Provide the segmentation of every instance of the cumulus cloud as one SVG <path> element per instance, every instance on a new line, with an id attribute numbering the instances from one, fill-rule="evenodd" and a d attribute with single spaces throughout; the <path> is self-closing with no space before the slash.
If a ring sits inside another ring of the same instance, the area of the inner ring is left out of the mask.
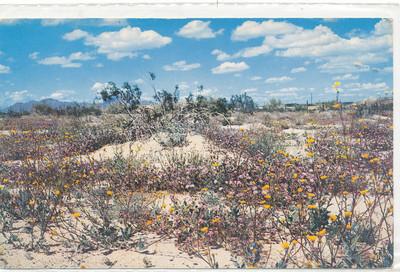
<path id="1" fill-rule="evenodd" d="M 72 98 L 71 96 L 75 94 L 75 91 L 69 90 L 56 90 L 47 97 L 48 98 L 50 98 L 58 100 L 71 100 Z"/>
<path id="2" fill-rule="evenodd" d="M 242 24 L 235 29 L 232 34 L 232 40 L 239 41 L 244 41 L 255 38 L 263 37 L 269 35 L 279 35 L 291 33 L 299 28 L 293 24 L 285 22 L 278 22 L 271 20 L 260 22 L 260 23 L 253 21 L 247 21 Z"/>
<path id="3" fill-rule="evenodd" d="M 70 19 L 45 19 L 41 20 L 41 25 L 44 26 L 56 26 L 64 24 L 71 21 Z"/>
<path id="4" fill-rule="evenodd" d="M 286 76 L 281 76 L 283 77 L 271 77 L 266 79 L 265 82 L 266 83 L 270 84 L 275 83 L 281 83 L 290 81 L 294 80 L 294 78 Z"/>
<path id="5" fill-rule="evenodd" d="M 242 88 L 241 93 L 253 93 L 258 91 L 258 89 L 256 88 L 245 88 L 247 89 L 243 89 Z"/>
<path id="6" fill-rule="evenodd" d="M 289 72 L 294 73 L 299 73 L 307 71 L 308 70 L 304 67 L 298 67 L 291 69 L 291 71 Z"/>
<path id="7" fill-rule="evenodd" d="M 201 64 L 199 63 L 194 63 L 190 64 L 185 61 L 186 60 L 182 60 L 180 61 L 175 62 L 172 64 L 168 65 L 164 65 L 163 68 L 166 71 L 189 71 L 201 67 Z"/>
<path id="8" fill-rule="evenodd" d="M 270 96 L 271 97 L 296 97 L 300 94 L 298 93 L 305 90 L 304 88 L 294 87 L 286 87 L 288 88 L 283 88 L 270 91 L 266 91 L 266 94 Z"/>
<path id="9" fill-rule="evenodd" d="M 139 78 L 133 81 L 135 82 L 133 83 L 138 84 L 143 84 L 145 81 L 141 78 Z"/>
<path id="10" fill-rule="evenodd" d="M 159 48 L 171 43 L 172 39 L 169 37 L 163 36 L 155 31 L 151 30 L 142 31 L 140 28 L 128 26 L 117 31 L 103 32 L 96 36 L 78 29 L 65 34 L 64 38 L 72 40 L 80 39 L 84 39 L 85 45 L 95 47 L 98 53 L 106 55 L 108 59 L 117 61 L 123 58 L 131 58 L 137 56 L 137 52 L 143 50 Z"/>
<path id="11" fill-rule="evenodd" d="M 89 34 L 89 33 L 85 31 L 83 31 L 79 29 L 76 29 L 71 32 L 67 33 L 63 35 L 63 39 L 69 41 L 73 41 L 84 38 L 90 35 Z"/>
<path id="12" fill-rule="evenodd" d="M 27 99 L 32 97 L 32 94 L 27 90 L 23 90 L 19 91 L 7 92 L 5 94 L 7 98 L 11 100 L 13 103 L 20 102 L 21 102 Z"/>
<path id="13" fill-rule="evenodd" d="M 182 27 L 177 33 L 177 35 L 182 37 L 200 40 L 201 39 L 205 39 L 214 38 L 218 35 L 223 33 L 223 29 L 219 29 L 218 31 L 214 31 L 214 30 L 210 28 L 210 21 L 207 21 L 193 20 Z"/>
<path id="14" fill-rule="evenodd" d="M 243 41 L 256 38 L 263 38 L 263 42 L 259 45 L 242 49 L 235 53 L 230 54 L 226 53 L 221 50 L 214 52 L 218 60 L 225 60 L 243 57 L 253 57 L 274 52 L 275 56 L 286 57 L 305 57 L 317 59 L 321 62 L 325 62 L 326 65 L 320 67 L 323 72 L 334 73 L 339 73 L 356 72 L 355 68 L 345 71 L 344 67 L 339 67 L 336 58 L 345 56 L 349 59 L 343 61 L 343 66 L 353 66 L 354 62 L 361 62 L 366 65 L 376 61 L 387 62 L 392 49 L 392 20 L 383 19 L 376 24 L 373 31 L 362 36 L 354 36 L 346 38 L 340 36 L 335 33 L 328 27 L 323 25 L 319 25 L 311 29 L 306 29 L 287 22 L 281 22 L 270 20 L 262 22 L 248 21 L 239 26 L 233 31 L 232 40 Z M 365 55 L 374 55 L 374 58 L 369 58 L 365 59 Z"/>
<path id="15" fill-rule="evenodd" d="M 11 68 L 8 66 L 0 64 L 0 74 L 7 74 L 11 72 Z"/>
<path id="16" fill-rule="evenodd" d="M 39 53 L 40 52 L 34 52 L 30 53 L 28 57 L 33 60 L 34 60 L 38 59 Z"/>
<path id="17" fill-rule="evenodd" d="M 108 86 L 110 85 L 108 83 L 96 82 L 95 82 L 91 88 L 92 91 L 96 93 L 98 93 Z"/>
<path id="18" fill-rule="evenodd" d="M 107 19 L 101 19 L 98 24 L 98 26 L 127 26 L 128 24 L 128 23 L 127 19 L 109 19 L 105 18 Z"/>
<path id="19" fill-rule="evenodd" d="M 332 78 L 334 80 L 344 81 L 347 80 L 357 80 L 359 79 L 359 75 L 354 75 L 350 73 L 348 73 L 346 74 L 337 76 Z"/>
<path id="20" fill-rule="evenodd" d="M 40 60 L 38 60 L 38 63 L 44 65 L 58 65 L 62 67 L 63 68 L 77 68 L 81 67 L 82 63 L 80 62 L 85 61 L 86 61 L 94 59 L 94 58 L 91 54 L 87 53 L 79 52 L 75 52 L 73 53 L 72 53 L 68 56 L 56 56 L 44 58 Z"/>
<path id="21" fill-rule="evenodd" d="M 151 56 L 147 54 L 144 54 L 143 56 L 142 54 L 142 58 L 146 60 L 150 60 L 151 58 Z"/>
<path id="22" fill-rule="evenodd" d="M 218 74 L 233 73 L 243 71 L 249 69 L 249 66 L 244 62 L 224 62 L 219 65 L 220 66 L 215 67 L 211 70 L 213 74 Z"/>
<path id="23" fill-rule="evenodd" d="M 13 25 L 17 24 L 22 20 L 20 19 L 0 19 L 0 25 Z"/>
<path id="24" fill-rule="evenodd" d="M 249 79 L 253 81 L 261 80 L 263 78 L 259 76 L 254 76 Z"/>
<path id="25" fill-rule="evenodd" d="M 372 83 L 368 82 L 364 83 L 355 82 L 357 83 L 350 83 L 343 85 L 343 88 L 345 92 L 350 92 L 369 91 L 385 91 L 389 90 L 389 86 L 385 83 L 387 82 Z"/>

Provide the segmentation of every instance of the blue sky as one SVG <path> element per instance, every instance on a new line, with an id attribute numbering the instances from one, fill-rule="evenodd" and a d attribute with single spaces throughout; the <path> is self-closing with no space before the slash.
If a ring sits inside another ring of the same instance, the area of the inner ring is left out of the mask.
<path id="1" fill-rule="evenodd" d="M 392 61 L 392 24 L 390 20 L 382 19 L 266 19 L 96 19 L 72 20 L 57 19 L 49 20 L 0 20 L 0 108 L 14 103 L 51 97 L 61 100 L 93 101 L 97 93 L 109 80 L 121 84 L 126 81 L 137 84 L 143 89 L 143 99 L 150 99 L 152 95 L 147 72 L 154 72 L 157 76 L 157 88 L 173 89 L 176 84 L 180 85 L 182 97 L 191 92 L 198 96 L 197 86 L 204 85 L 203 95 L 229 97 L 233 94 L 247 92 L 261 105 L 273 97 L 286 102 L 298 102 L 305 103 L 312 93 L 314 102 L 332 100 L 336 96 L 331 86 L 336 81 L 340 81 L 341 97 L 342 101 L 357 101 L 370 97 L 391 95 L 393 83 Z"/>

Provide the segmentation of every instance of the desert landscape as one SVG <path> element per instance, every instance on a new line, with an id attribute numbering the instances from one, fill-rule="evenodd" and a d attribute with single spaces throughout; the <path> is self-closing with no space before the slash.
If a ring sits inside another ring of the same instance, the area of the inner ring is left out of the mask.
<path id="1" fill-rule="evenodd" d="M 22 269 L 187 268 L 387 268 L 392 266 L 394 254 L 393 190 L 393 75 L 392 20 L 387 18 L 282 18 L 130 19 L 30 19 L 0 20 L 0 48 L 0 269 Z"/>
<path id="2" fill-rule="evenodd" d="M 83 268 L 181 267 L 185 268 L 296 267 L 390 267 L 393 256 L 393 192 L 392 167 L 393 153 L 391 100 L 380 100 L 345 106 L 338 104 L 324 105 L 325 110 L 289 112 L 282 109 L 270 112 L 268 108 L 244 113 L 238 108 L 215 108 L 218 100 L 204 99 L 169 104 L 162 100 L 160 104 L 136 107 L 130 114 L 102 112 L 99 116 L 87 115 L 79 117 L 36 114 L 19 117 L 5 117 L 1 119 L 1 192 L 1 243 L 0 260 L 4 268 Z M 132 117 L 135 121 L 135 127 L 125 125 Z"/>

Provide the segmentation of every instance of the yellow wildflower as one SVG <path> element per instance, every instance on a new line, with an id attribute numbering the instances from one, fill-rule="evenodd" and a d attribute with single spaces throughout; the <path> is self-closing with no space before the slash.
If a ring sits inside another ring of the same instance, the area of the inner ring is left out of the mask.
<path id="1" fill-rule="evenodd" d="M 152 224 L 153 222 L 154 221 L 150 219 L 146 221 L 146 225 L 148 226 Z"/>
<path id="2" fill-rule="evenodd" d="M 298 174 L 296 173 L 294 173 L 293 176 L 294 179 L 297 179 L 298 178 Z"/>
<path id="3" fill-rule="evenodd" d="M 290 247 L 290 243 L 286 241 L 285 241 L 281 243 L 281 247 L 286 250 Z"/>
<path id="4" fill-rule="evenodd" d="M 311 144 L 315 142 L 315 139 L 312 137 L 307 137 L 306 142 L 309 144 Z"/>
<path id="5" fill-rule="evenodd" d="M 106 195 L 110 197 L 114 194 L 113 193 L 111 190 L 107 190 L 109 191 L 106 191 Z"/>
<path id="6" fill-rule="evenodd" d="M 380 161 L 379 158 L 374 158 L 368 161 L 372 164 L 380 163 L 378 162 Z"/>
<path id="7" fill-rule="evenodd" d="M 369 154 L 368 153 L 365 153 L 361 154 L 361 157 L 364 159 L 368 159 L 369 158 Z"/>
<path id="8" fill-rule="evenodd" d="M 307 195 L 308 199 L 309 198 L 315 197 L 315 194 L 313 193 L 308 192 Z"/>
<path id="9" fill-rule="evenodd" d="M 218 162 L 213 162 L 212 165 L 214 167 L 219 167 L 221 164 Z"/>
<path id="10" fill-rule="evenodd" d="M 201 191 L 208 191 L 208 188 L 202 188 Z"/>
<path id="11" fill-rule="evenodd" d="M 270 189 L 270 185 L 267 184 L 263 186 L 262 189 L 262 190 L 266 191 Z"/>
<path id="12" fill-rule="evenodd" d="M 271 195 L 264 195 L 264 198 L 267 199 L 271 199 L 272 198 Z"/>
<path id="13" fill-rule="evenodd" d="M 61 191 L 59 190 L 57 190 L 53 193 L 57 196 L 60 196 L 61 195 Z"/>
<path id="14" fill-rule="evenodd" d="M 351 180 L 354 184 L 359 178 L 359 176 L 352 176 Z"/>
<path id="15" fill-rule="evenodd" d="M 214 218 L 210 221 L 213 223 L 220 223 L 221 222 L 221 218 L 217 217 L 215 218 Z"/>
<path id="16" fill-rule="evenodd" d="M 311 158 L 314 157 L 314 153 L 312 152 L 308 152 L 306 153 L 307 157 Z"/>
<path id="17" fill-rule="evenodd" d="M 368 192 L 370 190 L 366 189 L 365 190 L 361 190 L 360 193 L 362 196 L 365 196 Z"/>
<path id="18" fill-rule="evenodd" d="M 200 228 L 200 232 L 205 233 L 206 233 L 210 230 L 209 229 L 206 225 L 205 227 Z"/>
<path id="19" fill-rule="evenodd" d="M 75 212 L 71 214 L 73 216 L 71 217 L 78 218 L 82 215 L 78 212 Z"/>
<path id="20" fill-rule="evenodd" d="M 330 213 L 329 218 L 332 222 L 335 222 L 337 219 L 337 215 L 333 214 L 331 214 Z"/>
<path id="21" fill-rule="evenodd" d="M 317 236 L 321 237 L 325 235 L 327 233 L 326 229 L 323 229 L 321 230 L 316 233 L 317 235 Z"/>
<path id="22" fill-rule="evenodd" d="M 239 200 L 239 203 L 242 204 L 246 204 L 248 202 L 244 200 Z"/>
<path id="23" fill-rule="evenodd" d="M 169 212 L 172 213 L 176 210 L 175 209 L 174 207 L 170 207 Z"/>
<path id="24" fill-rule="evenodd" d="M 303 192 L 303 188 L 299 187 L 297 190 L 298 194 L 299 193 Z"/>
<path id="25" fill-rule="evenodd" d="M 346 228 L 346 230 L 351 230 L 352 226 L 351 223 L 347 223 Z"/>
<path id="26" fill-rule="evenodd" d="M 327 177 L 329 176 L 324 175 L 320 176 L 321 181 L 322 180 L 325 180 L 329 178 Z"/>
<path id="27" fill-rule="evenodd" d="M 317 205 L 313 204 L 311 204 L 307 206 L 309 210 L 310 209 L 317 209 Z"/>
<path id="28" fill-rule="evenodd" d="M 352 212 L 350 211 L 345 211 L 344 214 L 345 217 L 347 218 L 352 216 Z"/>
<path id="29" fill-rule="evenodd" d="M 317 240 L 319 238 L 317 236 L 313 235 L 307 235 L 307 239 L 311 242 L 313 242 Z"/>
<path id="30" fill-rule="evenodd" d="M 266 204 L 262 206 L 266 209 L 270 209 L 272 206 L 270 204 Z"/>
<path id="31" fill-rule="evenodd" d="M 31 206 L 34 206 L 35 204 L 35 200 L 33 199 L 32 198 L 29 202 L 30 207 Z"/>

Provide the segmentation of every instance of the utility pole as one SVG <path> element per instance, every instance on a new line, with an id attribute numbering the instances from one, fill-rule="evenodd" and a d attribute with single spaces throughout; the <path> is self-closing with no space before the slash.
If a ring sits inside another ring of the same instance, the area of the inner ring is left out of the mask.
<path id="1" fill-rule="evenodd" d="M 312 92 L 310 95 L 310 105 L 312 105 L 313 104 L 312 99 Z"/>

